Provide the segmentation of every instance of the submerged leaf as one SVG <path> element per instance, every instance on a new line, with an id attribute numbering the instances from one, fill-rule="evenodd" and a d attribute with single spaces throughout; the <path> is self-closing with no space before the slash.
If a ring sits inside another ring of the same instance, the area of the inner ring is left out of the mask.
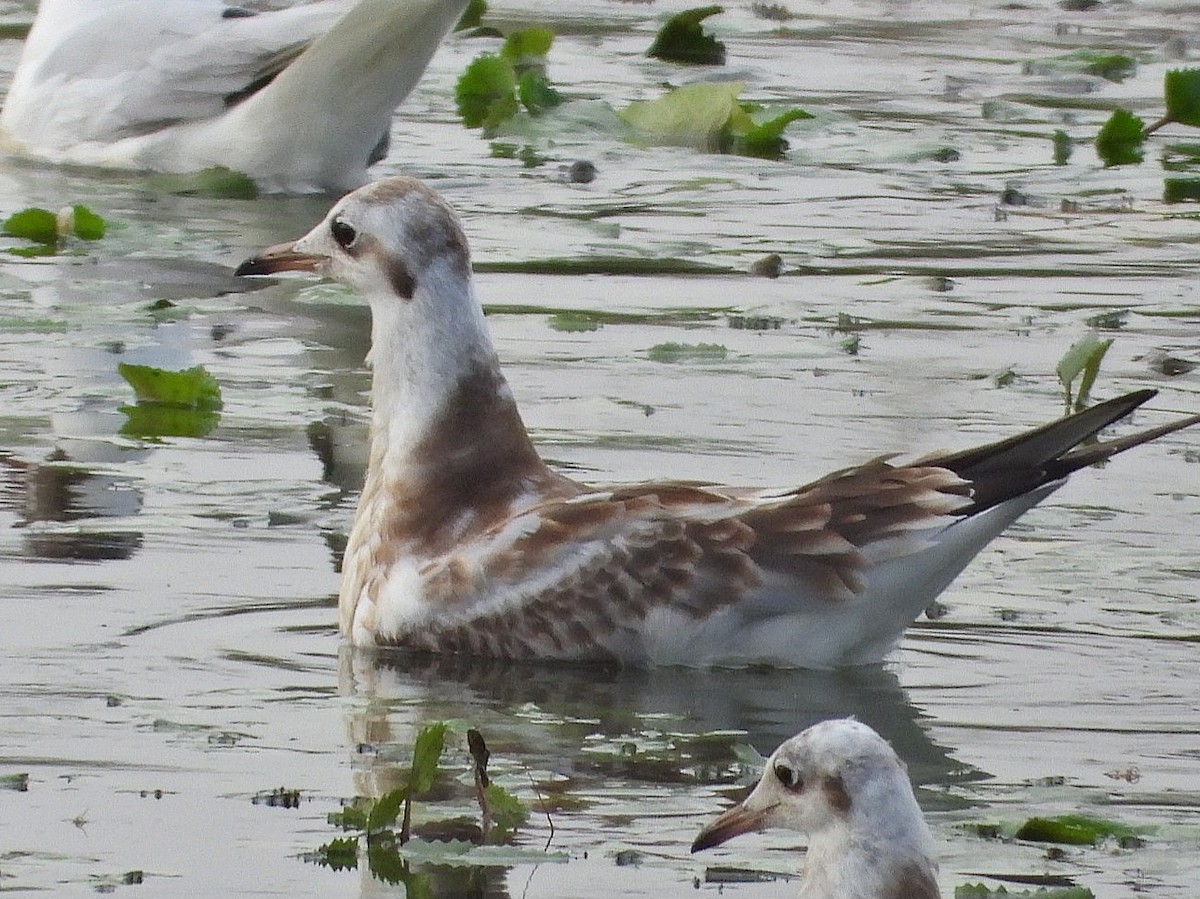
<path id="1" fill-rule="evenodd" d="M 1200 69 L 1169 70 L 1164 77 L 1164 90 L 1166 105 L 1166 118 L 1174 122 L 1200 128 Z"/>
<path id="2" fill-rule="evenodd" d="M 1144 140 L 1144 121 L 1126 110 L 1118 108 L 1114 112 L 1098 134 L 1095 142 L 1098 155 L 1106 166 L 1112 166 L 1142 162 L 1144 154 L 1142 147 Z"/>
<path id="3" fill-rule="evenodd" d="M 196 172 L 180 174 L 159 174 L 148 177 L 147 181 L 152 188 L 161 192 L 175 195 L 200 197 L 212 199 L 256 199 L 259 193 L 257 184 L 250 176 L 223 166 L 213 166 Z"/>
<path id="4" fill-rule="evenodd" d="M 201 365 L 180 371 L 170 371 L 149 366 L 120 363 L 117 370 L 134 390 L 140 403 L 152 403 L 184 409 L 203 411 L 214 411 L 223 408 L 219 384 Z"/>
<path id="5" fill-rule="evenodd" d="M 646 55 L 668 61 L 713 65 L 725 64 L 726 49 L 724 44 L 703 30 L 701 22 L 708 17 L 723 12 L 723 7 L 714 5 L 687 10 L 670 18 L 660 30 Z"/>

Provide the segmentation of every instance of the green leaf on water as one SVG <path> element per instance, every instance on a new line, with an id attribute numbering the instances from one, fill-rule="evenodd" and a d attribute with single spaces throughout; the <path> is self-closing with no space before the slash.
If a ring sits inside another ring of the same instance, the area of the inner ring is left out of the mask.
<path id="1" fill-rule="evenodd" d="M 24 772 L 11 774 L 0 775 L 0 789 L 4 789 L 21 792 L 26 792 L 28 788 L 29 774 Z"/>
<path id="2" fill-rule="evenodd" d="M 147 182 L 153 189 L 163 193 L 182 196 L 192 196 L 213 199 L 256 199 L 259 193 L 257 184 L 250 176 L 223 166 L 213 166 L 196 172 L 177 174 L 158 174 L 147 177 Z"/>
<path id="3" fill-rule="evenodd" d="M 1088 888 L 1075 886 L 1042 888 L 1030 890 L 1009 891 L 1004 885 L 993 889 L 983 884 L 963 884 L 955 888 L 954 899 L 1095 899 L 1094 893 Z"/>
<path id="4" fill-rule="evenodd" d="M 5 234 L 47 245 L 56 245 L 59 236 L 57 215 L 47 209 L 32 207 L 17 212 L 7 218 L 2 227 Z"/>
<path id="5" fill-rule="evenodd" d="M 410 796 L 410 787 L 401 787 L 390 791 L 381 796 L 371 805 L 367 817 L 366 831 L 368 835 L 376 834 L 394 825 L 404 803 Z"/>
<path id="6" fill-rule="evenodd" d="M 542 67 L 554 40 L 554 32 L 545 28 L 535 27 L 512 32 L 506 39 L 500 51 L 501 57 L 508 60 L 519 70 L 529 66 Z"/>
<path id="7" fill-rule="evenodd" d="M 74 234 L 81 239 L 90 241 L 102 238 L 106 232 L 107 224 L 103 218 L 85 206 L 77 204 L 71 207 L 73 227 Z"/>
<path id="8" fill-rule="evenodd" d="M 1168 71 L 1164 79 L 1164 91 L 1166 106 L 1166 118 L 1174 122 L 1200 128 L 1200 69 L 1181 69 Z"/>
<path id="9" fill-rule="evenodd" d="M 433 786 L 438 770 L 438 764 L 444 745 L 448 725 L 444 722 L 436 722 L 422 728 L 415 741 L 411 772 L 410 785 L 413 795 L 417 795 L 426 792 Z"/>
<path id="10" fill-rule="evenodd" d="M 723 140 L 728 138 L 727 129 L 735 111 L 744 114 L 736 100 L 744 87 L 741 82 L 700 82 L 679 87 L 654 100 L 634 102 L 618 113 L 623 120 L 637 131 L 658 142 L 696 147 L 712 151 L 721 150 Z"/>
<path id="11" fill-rule="evenodd" d="M 726 49 L 723 43 L 704 31 L 701 24 L 704 19 L 723 12 L 723 7 L 714 5 L 687 10 L 673 16 L 664 24 L 647 52 L 648 56 L 668 61 L 712 65 L 725 64 Z"/>
<path id="12" fill-rule="evenodd" d="M 1200 201 L 1200 179 L 1194 178 L 1164 178 L 1164 186 L 1163 199 L 1165 203 L 1196 202 Z"/>
<path id="13" fill-rule="evenodd" d="M 562 95 L 552 86 L 542 71 L 530 70 L 521 75 L 518 84 L 518 96 L 521 103 L 532 115 L 539 115 L 550 109 L 559 106 L 563 101 Z"/>
<path id="14" fill-rule="evenodd" d="M 551 316 L 547 323 L 552 330 L 563 332 L 588 332 L 597 330 L 602 327 L 602 322 L 593 316 L 582 312 L 564 311 Z"/>
<path id="15" fill-rule="evenodd" d="M 810 113 L 798 108 L 789 110 L 780 115 L 759 124 L 750 123 L 749 127 L 740 134 L 735 126 L 734 150 L 740 155 L 759 158 L 776 160 L 781 158 L 788 147 L 788 142 L 783 138 L 782 134 L 787 125 L 795 121 L 814 118 Z"/>
<path id="16" fill-rule="evenodd" d="M 1137 832 L 1132 828 L 1117 822 L 1078 814 L 1068 814 L 1051 818 L 1034 817 L 1027 820 L 1016 833 L 1016 838 L 1036 842 L 1045 842 L 1074 845 L 1093 845 L 1101 839 L 1106 837 L 1125 838 L 1137 836 Z"/>
<path id="17" fill-rule="evenodd" d="M 200 365 L 181 371 L 170 371 L 149 366 L 120 363 L 117 370 L 134 390 L 139 402 L 199 411 L 214 411 L 223 408 L 219 383 Z"/>
<path id="18" fill-rule="evenodd" d="M 1078 409 L 1084 408 L 1089 398 L 1091 389 L 1096 379 L 1104 356 L 1113 342 L 1112 338 L 1101 340 L 1095 333 L 1090 333 L 1070 347 L 1055 368 L 1064 391 L 1066 405 Z M 1074 381 L 1081 378 L 1077 395 L 1072 399 Z"/>
<path id="19" fill-rule="evenodd" d="M 1099 156 L 1106 166 L 1122 165 L 1141 162 L 1143 158 L 1144 128 L 1143 120 L 1124 109 L 1117 108 L 1112 114 L 1097 136 L 1095 144 Z"/>
<path id="20" fill-rule="evenodd" d="M 517 78 L 512 64 L 508 59 L 492 54 L 485 54 L 480 56 L 467 66 L 456 85 L 455 93 L 457 109 L 466 128 L 483 127 L 485 134 L 491 134 L 499 124 L 516 114 L 519 108 L 516 92 Z"/>
<path id="21" fill-rule="evenodd" d="M 529 809 L 520 799 L 493 781 L 485 790 L 485 795 L 495 828 L 491 837 L 500 842 L 527 821 L 529 816 Z"/>
<path id="22" fill-rule="evenodd" d="M 670 342 L 652 346 L 648 351 L 648 356 L 651 361 L 669 363 L 689 361 L 717 361 L 725 359 L 728 353 L 727 349 L 724 345 L 707 343 L 693 344 L 686 344 Z"/>
<path id="23" fill-rule="evenodd" d="M 1117 83 L 1122 82 L 1134 74 L 1137 66 L 1136 61 L 1128 55 L 1116 53 L 1101 53 L 1083 50 L 1076 54 L 1083 64 L 1083 72 Z"/>

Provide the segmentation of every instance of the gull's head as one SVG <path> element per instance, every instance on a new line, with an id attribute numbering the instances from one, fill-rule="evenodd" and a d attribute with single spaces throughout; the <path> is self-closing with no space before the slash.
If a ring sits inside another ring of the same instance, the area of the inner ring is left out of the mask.
<path id="1" fill-rule="evenodd" d="M 296 241 L 272 247 L 238 266 L 237 275 L 264 275 L 290 271 L 312 272 L 343 282 L 363 294 L 374 306 L 411 303 L 419 296 L 447 295 L 446 282 L 467 284 L 471 272 L 468 243 L 455 213 L 439 195 L 414 178 L 393 177 L 364 186 L 339 200 L 318 226 Z"/>
<path id="2" fill-rule="evenodd" d="M 702 830 L 691 847 L 693 852 L 720 844 L 739 834 L 771 828 L 783 828 L 808 834 L 815 841 L 822 833 L 839 828 L 858 829 L 874 821 L 886 826 L 883 819 L 897 816 L 908 824 L 915 808 L 918 826 L 924 831 L 903 764 L 887 742 L 868 726 L 851 718 L 823 721 L 784 742 L 770 757 L 758 785 L 742 803 L 725 812 Z"/>

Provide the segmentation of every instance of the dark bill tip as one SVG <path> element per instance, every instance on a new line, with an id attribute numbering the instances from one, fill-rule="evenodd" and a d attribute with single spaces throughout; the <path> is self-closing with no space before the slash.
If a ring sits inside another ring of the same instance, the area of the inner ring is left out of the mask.
<path id="1" fill-rule="evenodd" d="M 324 257 L 296 252 L 292 243 L 287 243 L 274 246 L 243 262 L 235 270 L 235 276 L 271 275 L 287 271 L 317 272 Z"/>
<path id="2" fill-rule="evenodd" d="M 764 821 L 764 812 L 749 811 L 744 805 L 738 805 L 728 810 L 702 829 L 695 839 L 691 847 L 693 853 L 719 845 L 738 835 L 762 829 Z"/>

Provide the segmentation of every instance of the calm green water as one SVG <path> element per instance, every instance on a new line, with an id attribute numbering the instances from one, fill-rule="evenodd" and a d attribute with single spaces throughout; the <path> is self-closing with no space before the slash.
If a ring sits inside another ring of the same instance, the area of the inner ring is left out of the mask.
<path id="1" fill-rule="evenodd" d="M 338 834 L 325 817 L 353 796 L 375 797 L 396 783 L 417 728 L 432 719 L 466 719 L 488 736 L 498 779 L 528 802 L 538 789 L 558 798 L 552 828 L 535 814 L 517 844 L 567 853 L 568 862 L 427 871 L 434 892 L 524 896 L 790 896 L 794 881 L 709 883 L 708 865 L 794 873 L 803 861 L 794 834 L 755 836 L 697 858 L 686 847 L 739 777 L 733 744 L 769 749 L 816 718 L 853 712 L 882 731 L 907 761 L 941 845 L 943 891 L 986 874 L 1069 877 L 1103 897 L 1192 897 L 1200 877 L 1200 563 L 1200 434 L 1175 435 L 1078 478 L 991 547 L 944 596 L 945 616 L 918 624 L 887 666 L 851 672 L 606 672 L 385 661 L 340 651 L 333 618 L 338 539 L 350 522 L 365 455 L 367 310 L 337 289 L 294 281 L 267 286 L 233 280 L 230 268 L 258 248 L 304 232 L 326 209 L 328 197 L 221 201 L 163 196 L 140 179 L 0 161 L 0 211 L 84 202 L 113 222 L 109 237 L 52 259 L 0 261 L 0 776 L 28 773 L 27 791 L 0 789 L 0 890 L 149 896 L 396 895 L 402 888 L 299 860 Z M 1195 49 L 1187 6 L 1162 2 L 1067 12 L 1050 3 L 793 2 L 785 34 L 741 4 L 711 22 L 730 48 L 721 72 L 674 67 L 642 57 L 662 14 L 688 4 L 495 2 L 501 26 L 543 22 L 558 31 L 549 74 L 569 97 L 618 105 L 658 95 L 661 84 L 717 75 L 746 81 L 746 97 L 808 108 L 817 118 L 791 127 L 792 152 L 779 164 L 636 144 L 585 122 L 606 118 L 596 103 L 575 104 L 570 121 L 503 138 L 549 157 L 540 168 L 497 157 L 454 117 L 453 79 L 490 42 L 451 41 L 397 121 L 386 171 L 430 178 L 463 213 L 503 361 L 542 452 L 576 476 L 599 483 L 663 476 L 788 485 L 890 450 L 918 453 L 990 439 L 1059 414 L 1055 362 L 1099 314 L 1118 327 L 1097 388 L 1102 396 L 1151 385 L 1162 392 L 1136 420 L 1146 426 L 1200 410 L 1200 372 L 1165 375 L 1163 358 L 1200 362 L 1200 229 L 1194 205 L 1163 203 L 1164 178 L 1200 175 L 1167 169 L 1166 146 L 1198 137 L 1178 128 L 1156 137 L 1143 165 L 1104 171 L 1087 143 L 1115 103 L 1157 118 L 1163 72 Z M 226 407 L 208 436 L 147 441 L 121 434 L 131 393 L 115 370 L 122 361 L 178 368 L 202 364 L 221 382 Z M 981 840 L 963 825 L 1085 811 L 1149 829 L 1143 848 L 1072 848 L 1052 862 L 1037 845 Z M 736 273 L 686 276 L 504 273 L 550 258 L 684 260 Z M 1047 63 L 1078 49 L 1121 50 L 1141 61 L 1135 76 L 1118 85 Z M 665 363 L 651 349 L 665 343 L 722 345 L 725 355 Z M 740 273 L 768 251 L 782 254 L 785 275 L 773 281 Z M 1053 166 L 1050 135 L 1058 128 L 1083 141 L 1066 166 Z M 472 813 L 465 785 L 426 807 L 435 816 Z M 549 309 L 607 314 L 601 327 L 565 329 Z M 251 801 L 278 786 L 302 791 L 295 810 Z M 596 181 L 573 186 L 562 169 L 579 158 L 596 163 Z M 853 355 L 838 316 L 868 320 Z M 0 3 L 4 21 L 28 21 L 28 4 Z M 0 72 L 11 73 L 19 45 L 0 42 Z M 447 763 L 465 773 L 466 755 L 456 744 Z M 1020 191 L 1027 204 L 1001 205 L 1005 189 Z"/>

